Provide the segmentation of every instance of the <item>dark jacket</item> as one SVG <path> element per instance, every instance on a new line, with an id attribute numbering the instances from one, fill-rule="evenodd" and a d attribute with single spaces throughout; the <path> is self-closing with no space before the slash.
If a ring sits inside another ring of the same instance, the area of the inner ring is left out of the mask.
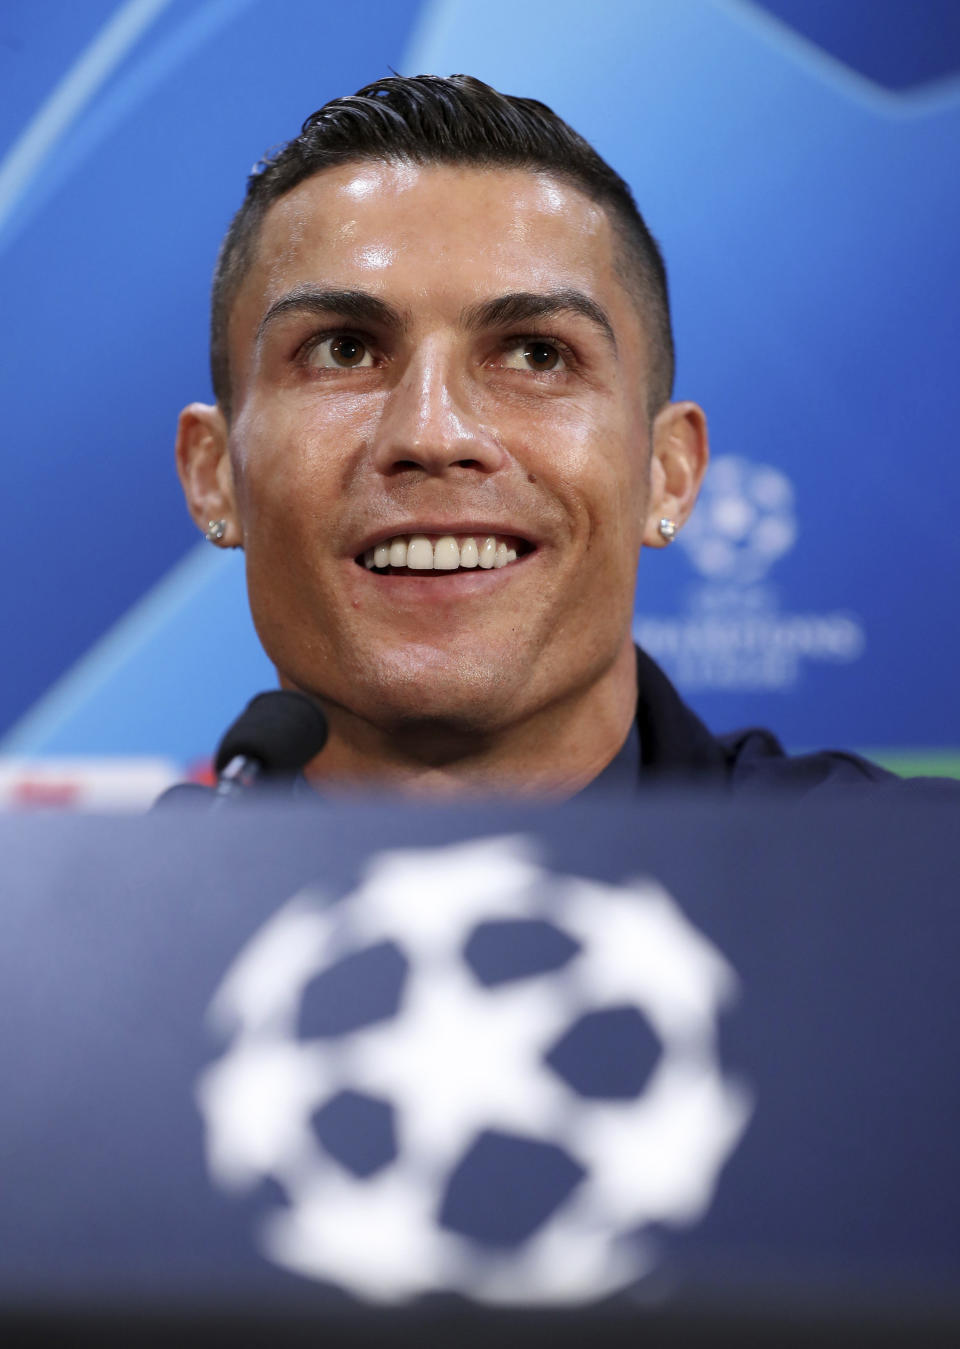
<path id="1" fill-rule="evenodd" d="M 729 787 L 738 791 L 805 793 L 814 789 L 847 788 L 867 783 L 928 788 L 960 792 L 960 783 L 949 779 L 914 779 L 909 782 L 855 754 L 841 751 L 825 751 L 789 756 L 772 733 L 755 727 L 715 737 L 679 696 L 675 688 L 651 658 L 637 648 L 639 698 L 637 717 L 641 760 L 640 779 L 643 784 L 684 783 L 699 786 Z"/>

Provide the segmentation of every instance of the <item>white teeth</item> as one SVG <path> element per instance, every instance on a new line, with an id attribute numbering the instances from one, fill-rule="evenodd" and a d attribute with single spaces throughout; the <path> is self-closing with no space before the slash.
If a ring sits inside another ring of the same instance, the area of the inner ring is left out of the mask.
<path id="1" fill-rule="evenodd" d="M 434 561 L 432 544 L 425 536 L 417 535 L 410 538 L 407 550 L 407 568 L 421 570 L 428 570 L 433 569 Z"/>
<path id="2" fill-rule="evenodd" d="M 461 558 L 461 551 L 456 539 L 451 536 L 443 536 L 434 544 L 433 557 L 433 567 L 437 570 L 455 570 L 460 566 Z"/>
<path id="3" fill-rule="evenodd" d="M 478 564 L 481 568 L 488 569 L 492 568 L 495 564 L 497 549 L 496 539 L 492 536 L 487 536 L 479 550 Z"/>
<path id="4" fill-rule="evenodd" d="M 452 535 L 441 536 L 434 545 L 426 535 L 397 536 L 365 550 L 361 560 L 367 569 L 406 568 L 425 571 L 431 570 L 452 571 L 479 567 L 484 569 L 501 568 L 517 559 L 517 550 L 495 536 L 487 536 L 480 540 L 473 536 L 464 536 L 462 542 Z"/>

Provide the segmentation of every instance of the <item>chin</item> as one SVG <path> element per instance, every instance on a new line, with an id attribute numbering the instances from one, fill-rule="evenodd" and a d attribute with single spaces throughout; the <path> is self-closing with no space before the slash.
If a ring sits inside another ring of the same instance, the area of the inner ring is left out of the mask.
<path id="1" fill-rule="evenodd" d="M 502 662 L 480 661 L 465 654 L 408 648 L 375 663 L 367 672 L 362 691 L 356 688 L 352 709 L 384 730 L 401 733 L 410 730 L 425 731 L 429 726 L 450 735 L 475 735 L 495 732 L 522 714 L 522 691 L 529 686 L 529 674 Z"/>

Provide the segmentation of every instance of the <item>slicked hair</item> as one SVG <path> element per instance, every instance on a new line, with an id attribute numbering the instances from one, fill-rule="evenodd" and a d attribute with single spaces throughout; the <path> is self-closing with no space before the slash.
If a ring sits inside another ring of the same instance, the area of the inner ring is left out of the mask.
<path id="1" fill-rule="evenodd" d="M 660 250 L 638 210 L 628 185 L 577 132 L 540 101 L 504 95 L 469 75 L 386 77 L 349 96 L 334 99 L 307 118 L 298 136 L 260 161 L 249 176 L 245 199 L 232 221 L 220 251 L 213 282 L 211 322 L 211 371 L 215 397 L 228 418 L 232 407 L 227 333 L 230 313 L 244 278 L 253 262 L 264 217 L 274 202 L 319 171 L 352 162 L 381 161 L 520 169 L 545 173 L 571 185 L 608 211 L 622 248 L 617 268 L 640 308 L 650 346 L 649 410 L 651 414 L 671 397 L 674 357 L 666 273 Z"/>

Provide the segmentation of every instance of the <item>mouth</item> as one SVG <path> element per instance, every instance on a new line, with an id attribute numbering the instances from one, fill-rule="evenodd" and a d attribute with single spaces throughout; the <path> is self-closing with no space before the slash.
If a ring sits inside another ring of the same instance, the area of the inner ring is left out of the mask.
<path id="1" fill-rule="evenodd" d="M 417 577 L 442 577 L 464 571 L 479 570 L 498 570 L 515 564 L 536 550 L 531 542 L 518 536 L 478 532 L 460 535 L 402 534 L 383 539 L 354 558 L 357 564 L 377 574 Z"/>

